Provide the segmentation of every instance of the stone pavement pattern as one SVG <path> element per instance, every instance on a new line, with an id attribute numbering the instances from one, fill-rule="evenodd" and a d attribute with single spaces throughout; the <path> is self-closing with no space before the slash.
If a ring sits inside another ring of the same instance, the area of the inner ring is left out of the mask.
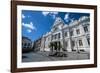
<path id="1" fill-rule="evenodd" d="M 67 57 L 55 57 L 49 56 L 49 52 L 31 52 L 27 53 L 23 53 L 22 55 L 23 57 L 22 58 L 22 62 L 34 62 L 47 61 L 53 61 L 66 60 L 82 60 L 89 59 L 89 54 L 87 53 L 83 53 L 69 52 L 65 52 L 67 53 Z"/>

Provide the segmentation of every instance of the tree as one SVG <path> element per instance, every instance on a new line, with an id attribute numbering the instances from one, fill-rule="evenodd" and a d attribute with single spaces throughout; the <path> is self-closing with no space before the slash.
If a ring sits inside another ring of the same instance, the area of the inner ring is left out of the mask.
<path id="1" fill-rule="evenodd" d="M 57 49 L 59 53 L 62 47 L 61 43 L 59 42 L 61 41 L 57 41 Z"/>
<path id="2" fill-rule="evenodd" d="M 53 44 L 54 43 L 50 42 L 49 47 L 51 52 L 53 52 Z"/>

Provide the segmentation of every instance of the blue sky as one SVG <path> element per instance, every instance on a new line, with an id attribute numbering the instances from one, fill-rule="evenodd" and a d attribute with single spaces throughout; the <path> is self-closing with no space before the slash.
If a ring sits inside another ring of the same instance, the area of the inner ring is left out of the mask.
<path id="1" fill-rule="evenodd" d="M 49 32 L 51 28 L 52 27 L 56 17 L 61 17 L 65 24 L 66 23 L 67 24 L 74 20 L 78 20 L 81 16 L 88 16 L 91 14 L 87 13 L 78 13 L 64 12 L 56 12 L 50 11 L 52 12 L 46 11 L 38 11 L 26 10 L 22 10 L 22 15 L 21 13 L 22 17 L 22 35 L 26 37 L 27 37 L 33 41 L 38 39 L 39 38 L 44 34 L 46 34 L 46 32 Z"/>

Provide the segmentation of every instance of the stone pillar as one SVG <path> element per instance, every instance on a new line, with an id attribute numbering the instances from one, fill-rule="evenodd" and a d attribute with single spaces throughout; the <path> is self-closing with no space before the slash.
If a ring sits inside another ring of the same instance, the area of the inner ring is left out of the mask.
<path id="1" fill-rule="evenodd" d="M 72 41 L 70 33 L 70 26 L 69 28 L 69 48 L 67 49 L 69 53 L 70 52 L 72 51 Z"/>
<path id="2" fill-rule="evenodd" d="M 62 30 L 61 28 L 62 36 L 62 50 L 63 52 L 66 48 L 65 47 L 65 40 L 64 33 L 63 24 L 62 26 Z"/>

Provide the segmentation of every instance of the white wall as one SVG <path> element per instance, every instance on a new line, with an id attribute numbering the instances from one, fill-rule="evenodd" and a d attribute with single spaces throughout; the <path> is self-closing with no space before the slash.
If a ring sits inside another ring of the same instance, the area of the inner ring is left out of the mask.
<path id="1" fill-rule="evenodd" d="M 10 73 L 10 0 L 0 0 L 0 73 Z M 54 72 L 59 73 L 88 73 L 86 72 L 91 73 L 99 73 L 100 71 L 100 67 L 98 64 L 98 67 L 97 68 L 93 68 L 79 69 L 75 69 L 63 70 L 49 71 L 35 72 L 38 73 L 56 73 Z M 100 7 L 99 3 L 100 3 L 100 0 L 96 1 L 98 0 L 32 0 L 35 1 L 45 1 L 52 2 L 67 3 L 81 4 L 96 5 L 98 4 L 99 7 Z M 99 55 L 100 57 L 100 47 L 98 43 L 98 57 Z M 100 22 L 98 22 L 98 31 L 100 31 Z M 100 58 L 99 56 L 98 58 L 98 63 L 99 65 L 100 63 Z M 98 42 L 99 44 L 100 42 L 100 38 L 97 39 L 99 40 Z M 97 12 L 100 13 L 100 9 L 100 8 Z M 100 37 L 100 35 L 98 32 L 98 37 Z M 99 17 L 100 15 L 98 13 L 98 15 Z M 97 18 L 100 19 L 100 17 Z"/>

